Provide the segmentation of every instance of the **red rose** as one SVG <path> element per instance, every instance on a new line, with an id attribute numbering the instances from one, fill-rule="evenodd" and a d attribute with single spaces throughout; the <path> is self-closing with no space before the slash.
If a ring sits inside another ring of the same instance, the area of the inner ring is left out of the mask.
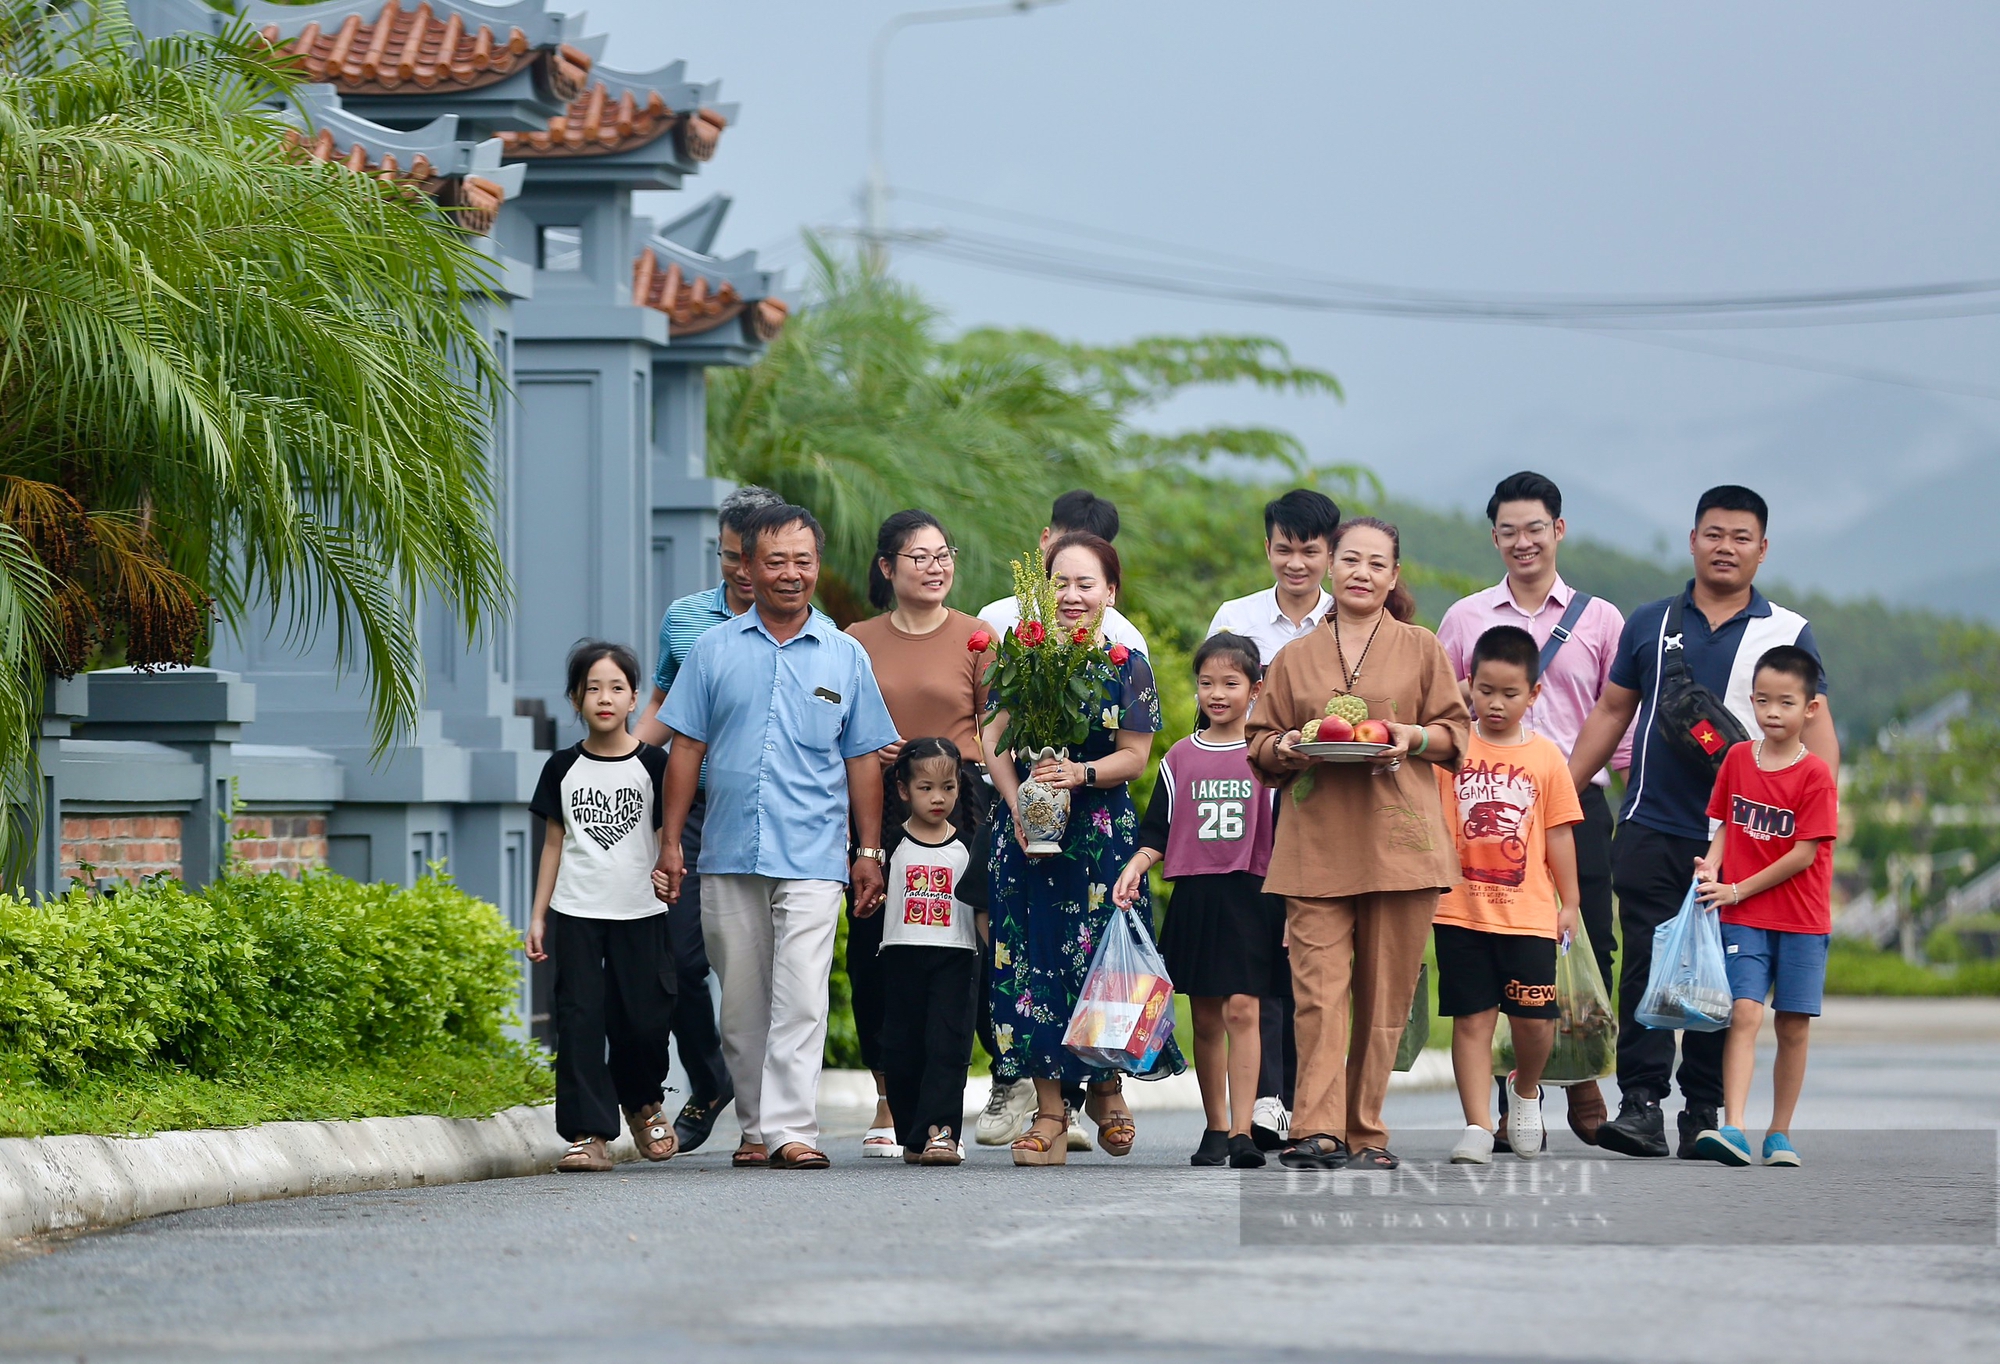
<path id="1" fill-rule="evenodd" d="M 1029 620 L 1020 624 L 1015 631 L 1016 636 L 1023 646 L 1031 648 L 1039 646 L 1044 640 L 1046 636 L 1045 628 L 1040 621 Z"/>
<path id="2" fill-rule="evenodd" d="M 1130 649 L 1122 644 L 1112 644 L 1108 650 L 1108 657 L 1114 666 L 1123 666 L 1130 657 Z"/>
<path id="3" fill-rule="evenodd" d="M 975 653 L 982 653 L 990 647 L 992 642 L 992 635 L 987 629 L 981 629 L 974 632 L 967 641 L 968 650 Z"/>
<path id="4" fill-rule="evenodd" d="M 1079 646 L 1085 645 L 1090 642 L 1090 631 L 1088 627 L 1080 626 L 1072 633 L 1072 643 Z"/>

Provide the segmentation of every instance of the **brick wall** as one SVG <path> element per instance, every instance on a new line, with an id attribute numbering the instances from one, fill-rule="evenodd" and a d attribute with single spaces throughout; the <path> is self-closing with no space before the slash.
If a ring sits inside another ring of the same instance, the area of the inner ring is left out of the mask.
<path id="1" fill-rule="evenodd" d="M 62 876 L 73 878 L 84 876 L 83 864 L 90 864 L 94 876 L 136 880 L 158 872 L 180 876 L 182 819 L 178 814 L 153 815 L 70 815 L 62 819 L 60 856 Z"/>
<path id="2" fill-rule="evenodd" d="M 303 869 L 326 867 L 328 851 L 325 814 L 272 814 L 268 815 L 238 815 L 233 822 L 233 853 L 249 873 L 279 872 L 295 878 Z"/>

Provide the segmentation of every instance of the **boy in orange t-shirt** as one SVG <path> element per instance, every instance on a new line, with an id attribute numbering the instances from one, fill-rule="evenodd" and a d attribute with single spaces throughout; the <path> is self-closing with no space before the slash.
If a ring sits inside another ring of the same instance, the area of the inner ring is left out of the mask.
<path id="1" fill-rule="evenodd" d="M 1499 625 L 1482 634 L 1473 650 L 1469 683 L 1475 726 L 1457 771 L 1439 770 L 1445 819 L 1454 829 L 1464 882 L 1441 896 L 1435 920 L 1440 1013 L 1453 1018 L 1453 1067 L 1467 1126 L 1451 1157 L 1455 1163 L 1488 1163 L 1496 1146 L 1490 1091 L 1492 1041 L 1499 1011 L 1508 1013 L 1513 1031 L 1517 1070 L 1508 1077 L 1507 1139 L 1515 1154 L 1533 1160 L 1544 1148 L 1539 1079 L 1552 1049 L 1559 1012 L 1555 991 L 1558 938 L 1565 944 L 1575 933 L 1579 892 L 1573 826 L 1584 818 L 1563 751 L 1548 738 L 1524 731 L 1521 719 L 1539 692 L 1540 650 L 1525 629 Z"/>

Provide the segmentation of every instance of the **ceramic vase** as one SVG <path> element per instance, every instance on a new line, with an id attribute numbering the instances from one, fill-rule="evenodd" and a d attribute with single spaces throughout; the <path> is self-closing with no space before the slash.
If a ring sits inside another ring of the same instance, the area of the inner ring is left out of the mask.
<path id="1" fill-rule="evenodd" d="M 1061 841 L 1069 815 L 1071 800 L 1069 790 L 1053 788 L 1031 778 L 1022 782 L 1019 789 L 1018 803 L 1026 850 L 1029 855 L 1052 855 L 1062 852 Z M 1067 748 L 1044 748 L 1023 755 L 1031 769 L 1035 764 L 1051 759 L 1068 760 Z"/>

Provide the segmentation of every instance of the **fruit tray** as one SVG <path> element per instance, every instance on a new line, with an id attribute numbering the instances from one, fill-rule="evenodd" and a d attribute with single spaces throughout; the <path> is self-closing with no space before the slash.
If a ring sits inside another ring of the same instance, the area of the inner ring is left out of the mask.
<path id="1" fill-rule="evenodd" d="M 1363 762 L 1380 753 L 1389 751 L 1392 746 L 1387 744 L 1356 742 L 1316 741 L 1296 744 L 1296 751 L 1311 757 L 1338 762 Z"/>

